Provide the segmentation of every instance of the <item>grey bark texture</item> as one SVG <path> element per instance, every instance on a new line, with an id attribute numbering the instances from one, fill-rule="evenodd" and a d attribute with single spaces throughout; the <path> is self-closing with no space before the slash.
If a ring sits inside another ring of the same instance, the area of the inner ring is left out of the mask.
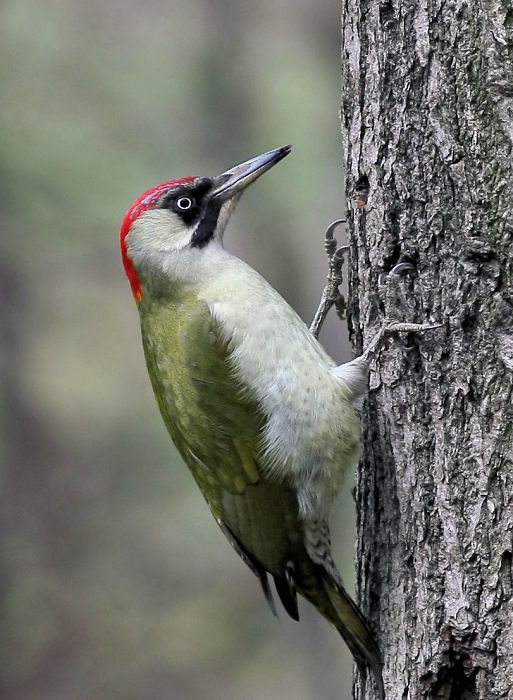
<path id="1" fill-rule="evenodd" d="M 388 344 L 372 362 L 369 394 L 363 410 L 363 454 L 357 478 L 357 591 L 382 649 L 387 699 L 490 700 L 513 698 L 513 599 L 512 595 L 513 477 L 513 9 L 510 0 L 382 0 L 345 0 L 343 6 L 343 71 L 342 126 L 347 172 L 348 219 L 351 247 L 350 312 L 357 351 L 373 337 L 384 315 L 377 277 L 403 259 L 415 263 L 416 274 L 404 280 L 398 314 L 405 321 L 443 323 L 443 328 Z M 375 698 L 371 682 L 357 675 L 354 691 L 358 700 Z"/>

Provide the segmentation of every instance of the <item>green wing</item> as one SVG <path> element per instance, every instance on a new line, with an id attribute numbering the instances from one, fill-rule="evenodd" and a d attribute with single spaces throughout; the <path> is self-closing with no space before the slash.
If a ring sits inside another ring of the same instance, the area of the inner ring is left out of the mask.
<path id="1" fill-rule="evenodd" d="M 160 410 L 170 435 L 196 480 L 221 528 L 238 553 L 260 578 L 268 599 L 271 603 L 265 572 L 269 572 L 275 577 L 277 588 L 287 610 L 293 617 L 297 617 L 297 605 L 287 577 L 288 562 L 294 557 L 294 549 L 303 549 L 303 531 L 299 525 L 297 499 L 293 490 L 266 478 L 261 470 L 259 439 L 265 418 L 256 403 L 237 386 L 230 368 L 226 344 L 222 340 L 219 327 L 206 305 L 185 297 L 178 305 L 147 303 L 142 314 L 143 343 L 149 373 Z"/>

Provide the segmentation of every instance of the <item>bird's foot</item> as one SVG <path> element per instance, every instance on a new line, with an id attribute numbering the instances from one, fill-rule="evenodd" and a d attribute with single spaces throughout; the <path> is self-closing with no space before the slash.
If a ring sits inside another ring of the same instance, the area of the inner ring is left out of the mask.
<path id="1" fill-rule="evenodd" d="M 383 299 L 385 310 L 385 317 L 382 326 L 359 359 L 368 364 L 374 355 L 378 351 L 386 338 L 402 333 L 417 333 L 432 330 L 440 327 L 444 324 L 412 323 L 399 320 L 397 313 L 398 303 L 398 298 L 400 294 L 400 284 L 405 275 L 416 270 L 414 265 L 408 262 L 400 262 L 393 267 L 389 273 L 382 273 L 379 277 L 378 282 Z"/>
<path id="2" fill-rule="evenodd" d="M 310 330 L 317 339 L 328 312 L 334 306 L 338 316 L 342 320 L 344 319 L 347 306 L 346 301 L 339 288 L 343 281 L 342 268 L 344 261 L 344 255 L 349 250 L 349 246 L 344 246 L 338 247 L 337 239 L 334 236 L 334 232 L 337 227 L 345 222 L 344 218 L 331 222 L 326 231 L 324 243 L 329 263 L 329 269 L 327 277 L 327 283 L 323 291 L 319 305 L 313 320 L 310 326 Z"/>

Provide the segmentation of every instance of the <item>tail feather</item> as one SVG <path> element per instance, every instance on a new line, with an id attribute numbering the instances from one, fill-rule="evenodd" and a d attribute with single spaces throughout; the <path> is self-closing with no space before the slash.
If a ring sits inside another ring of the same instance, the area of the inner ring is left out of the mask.
<path id="1" fill-rule="evenodd" d="M 309 602 L 329 621 L 333 624 L 345 641 L 357 663 L 361 665 L 368 665 L 373 673 L 380 700 L 384 700 L 385 696 L 382 675 L 382 667 L 379 649 L 372 633 L 363 615 L 357 606 L 345 590 L 340 580 L 336 580 L 324 567 L 314 564 L 314 570 L 310 570 L 309 575 L 305 576 L 298 587 L 298 592 Z"/>
<path id="2" fill-rule="evenodd" d="M 382 667 L 379 649 L 372 633 L 362 613 L 340 583 L 334 581 L 332 577 L 327 574 L 323 578 L 324 588 L 336 614 L 336 618 L 330 620 L 344 639 L 356 660 L 367 664 L 372 670 L 379 693 L 380 700 L 384 700 L 385 695 L 382 674 Z"/>

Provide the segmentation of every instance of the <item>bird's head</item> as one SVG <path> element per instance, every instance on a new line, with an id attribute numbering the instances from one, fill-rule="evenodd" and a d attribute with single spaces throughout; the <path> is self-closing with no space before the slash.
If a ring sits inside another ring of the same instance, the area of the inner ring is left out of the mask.
<path id="1" fill-rule="evenodd" d="M 185 270 L 211 246 L 220 244 L 229 217 L 245 188 L 290 152 L 291 146 L 284 146 L 244 162 L 215 177 L 201 177 L 191 176 L 167 181 L 147 190 L 134 201 L 124 215 L 120 229 L 120 243 L 122 260 L 135 300 L 139 303 L 144 292 L 144 277 L 152 268 Z"/>

